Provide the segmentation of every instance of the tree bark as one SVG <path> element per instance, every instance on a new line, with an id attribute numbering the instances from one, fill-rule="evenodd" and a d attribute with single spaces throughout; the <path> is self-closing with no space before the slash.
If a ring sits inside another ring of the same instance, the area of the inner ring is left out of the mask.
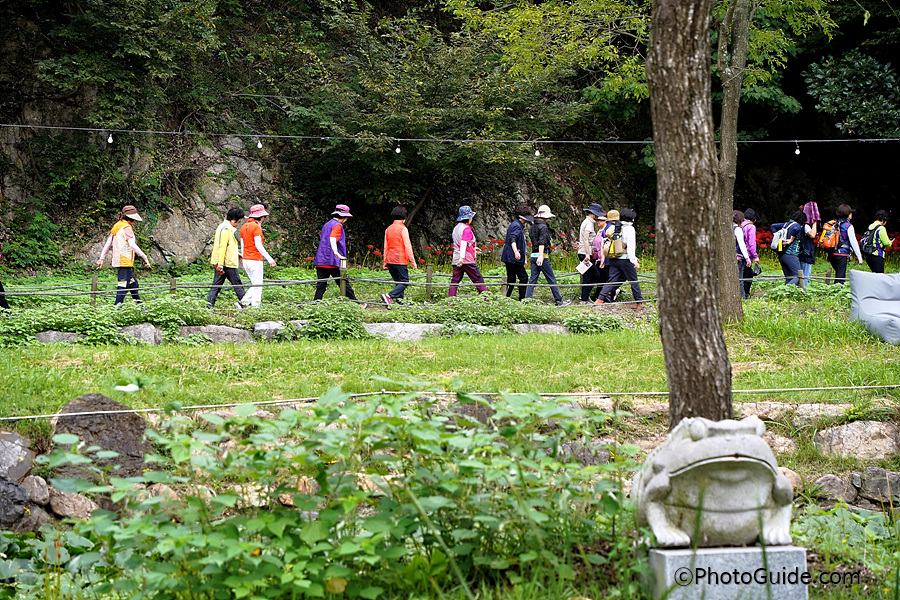
<path id="1" fill-rule="evenodd" d="M 718 305 L 716 255 L 720 228 L 716 219 L 717 169 L 712 118 L 709 65 L 709 40 L 712 0 L 655 0 L 651 20 L 650 45 L 647 64 L 658 178 L 657 241 L 660 328 L 669 393 L 671 429 L 684 417 L 699 416 L 717 420 L 732 416 L 731 373 Z"/>
<path id="2" fill-rule="evenodd" d="M 732 240 L 734 189 L 736 175 L 738 147 L 737 142 L 738 115 L 743 78 L 749 50 L 749 28 L 751 19 L 750 0 L 731 0 L 727 13 L 718 27 L 718 73 L 723 90 L 722 111 L 720 126 L 720 154 L 718 168 L 718 180 L 717 217 L 721 238 L 724 242 L 718 245 L 717 260 L 720 286 L 719 293 L 719 307 L 724 322 L 737 322 L 743 319 L 742 301 L 738 285 L 735 244 Z"/>

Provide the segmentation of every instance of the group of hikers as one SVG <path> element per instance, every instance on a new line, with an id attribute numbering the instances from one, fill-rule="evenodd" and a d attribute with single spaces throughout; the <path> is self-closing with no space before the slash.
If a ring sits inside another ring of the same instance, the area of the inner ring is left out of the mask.
<path id="1" fill-rule="evenodd" d="M 847 203 L 837 206 L 834 219 L 823 223 L 816 202 L 808 202 L 794 212 L 787 222 L 772 224 L 770 228 L 773 235 L 772 248 L 776 251 L 787 284 L 800 285 L 800 277 L 809 280 L 816 257 L 816 247 L 822 248 L 834 272 L 832 283 L 843 284 L 846 280 L 846 274 L 849 260 L 854 257 L 860 265 L 864 261 L 873 273 L 884 273 L 884 250 L 893 244 L 887 233 L 888 212 L 884 210 L 876 210 L 874 222 L 865 230 L 859 242 L 852 221 L 854 210 Z M 739 274 L 744 278 L 741 290 L 748 295 L 753 274 L 753 265 L 759 265 L 756 247 L 755 213 L 751 208 L 744 212 L 734 211 L 734 227 Z"/>
<path id="2" fill-rule="evenodd" d="M 817 242 L 824 249 L 833 268 L 835 283 L 844 283 L 849 257 L 854 256 L 860 264 L 865 260 L 873 272 L 884 273 L 884 250 L 893 244 L 886 231 L 887 212 L 879 209 L 859 244 L 851 221 L 854 212 L 846 203 L 837 207 L 835 219 L 822 224 L 817 204 L 811 201 L 796 211 L 787 222 L 772 224 L 773 248 L 777 253 L 787 284 L 799 284 L 801 276 L 808 280 L 815 260 Z M 587 213 L 580 226 L 577 250 L 581 277 L 579 304 L 601 304 L 614 302 L 623 283 L 630 283 L 633 299 L 625 305 L 637 310 L 643 308 L 643 298 L 637 276 L 639 262 L 636 255 L 635 212 L 632 208 L 605 211 L 601 205 L 594 202 L 582 211 Z M 265 248 L 261 225 L 268 213 L 262 204 L 252 205 L 246 222 L 237 230 L 245 215 L 243 209 L 231 207 L 215 233 L 210 261 L 215 274 L 206 302 L 211 309 L 227 280 L 237 296 L 236 308 L 260 307 L 264 264 L 277 265 Z M 555 217 L 548 205 L 541 205 L 535 213 L 529 206 L 516 206 L 515 217 L 508 227 L 501 257 L 506 269 L 507 298 L 516 290 L 520 301 L 531 297 L 542 274 L 558 307 L 569 304 L 561 295 L 550 257 L 553 245 L 548 221 Z M 130 293 L 139 302 L 139 285 L 134 273 L 135 254 L 149 267 L 150 259 L 137 245 L 132 223 L 142 220 L 135 206 L 124 206 L 119 220 L 113 227 L 97 262 L 99 269 L 111 251 L 111 265 L 117 269 L 116 305 Z M 347 205 L 338 203 L 321 230 L 318 247 L 313 261 L 317 278 L 314 300 L 322 299 L 331 280 L 339 285 L 347 257 L 346 222 L 352 215 Z M 410 280 L 408 271 L 417 267 L 406 224 L 407 210 L 397 205 L 390 213 L 392 224 L 385 229 L 382 268 L 387 269 L 396 286 L 381 296 L 385 305 L 402 301 Z M 454 297 L 465 274 L 481 293 L 488 291 L 477 264 L 478 246 L 471 223 L 476 214 L 470 206 L 461 206 L 452 233 L 452 273 L 447 296 Z M 755 211 L 751 208 L 733 213 L 733 228 L 741 296 L 749 297 L 754 275 L 760 274 Z M 239 260 L 251 284 L 246 292 L 239 272 Z M 357 300 L 349 281 L 344 282 L 346 297 Z"/>
<path id="3" fill-rule="evenodd" d="M 580 228 L 579 253 L 582 281 L 581 304 L 613 302 L 622 283 L 630 281 L 634 297 L 633 308 L 642 309 L 642 298 L 636 275 L 639 263 L 635 253 L 634 210 L 627 209 L 605 212 L 599 204 L 592 204 L 585 210 L 588 214 Z M 213 308 L 226 280 L 237 296 L 236 308 L 259 307 L 261 302 L 264 264 L 277 265 L 265 248 L 261 225 L 268 213 L 262 203 L 251 206 L 246 222 L 237 230 L 245 215 L 241 208 L 231 207 L 215 233 L 210 261 L 215 273 L 207 298 L 208 307 Z M 552 239 L 547 221 L 555 217 L 548 205 L 541 205 L 536 214 L 527 206 L 516 207 L 514 220 L 509 225 L 501 258 L 507 269 L 507 297 L 517 288 L 520 300 L 532 297 L 539 277 L 543 273 L 557 306 L 570 304 L 562 298 L 551 262 Z M 140 303 L 139 284 L 134 272 L 135 255 L 150 267 L 150 258 L 138 247 L 132 224 L 143 220 L 136 208 L 129 204 L 123 208 L 119 219 L 110 232 L 96 264 L 100 269 L 110 253 L 112 266 L 117 269 L 117 291 L 114 304 L 121 304 L 129 293 Z M 317 251 L 313 259 L 317 279 L 314 301 L 324 296 L 329 280 L 340 283 L 342 268 L 346 268 L 347 246 L 345 224 L 352 215 L 347 204 L 337 204 L 321 230 Z M 409 269 L 417 266 L 406 224 L 407 210 L 399 206 L 390 211 L 392 222 L 384 234 L 382 269 L 388 269 L 395 286 L 381 298 L 387 306 L 402 300 L 409 283 Z M 452 235 L 453 246 L 452 271 L 448 296 L 455 296 L 464 274 L 469 277 L 480 293 L 488 291 L 475 259 L 479 250 L 471 224 L 476 213 L 468 206 L 461 206 Z M 239 271 L 239 260 L 250 281 L 250 289 L 245 291 Z M 357 300 L 350 282 L 344 280 L 344 293 L 349 300 Z M 525 228 L 529 223 L 530 247 L 525 238 Z M 530 277 L 525 271 L 526 260 L 531 265 Z"/>

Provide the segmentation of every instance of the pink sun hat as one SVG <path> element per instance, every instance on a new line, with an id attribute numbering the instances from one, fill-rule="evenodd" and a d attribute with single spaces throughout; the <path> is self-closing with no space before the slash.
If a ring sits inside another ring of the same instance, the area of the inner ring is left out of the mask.
<path id="1" fill-rule="evenodd" d="M 334 211 L 330 214 L 342 217 L 352 217 L 349 211 L 350 211 L 349 206 L 342 204 L 337 204 Z"/>
<path id="2" fill-rule="evenodd" d="M 254 204 L 250 209 L 249 218 L 257 218 L 267 216 L 269 215 L 262 204 Z"/>

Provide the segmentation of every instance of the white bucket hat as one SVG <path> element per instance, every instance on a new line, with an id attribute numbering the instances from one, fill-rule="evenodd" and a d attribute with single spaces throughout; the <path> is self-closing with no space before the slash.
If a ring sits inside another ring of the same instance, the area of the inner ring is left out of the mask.
<path id="1" fill-rule="evenodd" d="M 541 218 L 552 218 L 556 216 L 552 213 L 548 205 L 541 205 L 539 208 L 537 213 L 534 217 Z"/>

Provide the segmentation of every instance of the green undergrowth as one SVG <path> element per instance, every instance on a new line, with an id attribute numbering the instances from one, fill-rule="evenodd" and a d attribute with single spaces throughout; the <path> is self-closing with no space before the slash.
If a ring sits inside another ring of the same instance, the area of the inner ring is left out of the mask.
<path id="1" fill-rule="evenodd" d="M 479 590 L 510 590 L 495 597 L 536 599 L 551 591 L 579 594 L 607 591 L 624 598 L 638 598 L 641 548 L 622 485 L 635 471 L 634 447 L 612 448 L 612 462 L 586 467 L 560 454 L 561 443 L 591 438 L 607 425 L 608 415 L 597 412 L 586 413 L 533 394 L 503 394 L 489 404 L 474 395 L 458 394 L 457 406 L 480 406 L 492 414 L 482 422 L 414 393 L 355 400 L 335 387 L 304 410 L 284 410 L 275 419 L 254 418 L 255 406 L 240 405 L 235 419 L 206 414 L 204 425 L 176 416 L 150 435 L 156 451 L 139 477 L 124 477 L 92 466 L 74 436 L 57 436 L 56 442 L 71 448 L 44 458 L 49 468 L 70 462 L 92 472 L 92 483 L 54 479 L 60 490 L 107 496 L 126 510 L 120 513 L 100 511 L 68 532 L 45 529 L 41 538 L 0 536 L 0 549 L 6 557 L 1 585 L 17 598 L 98 598 L 157 597 L 288 599 L 302 597 L 387 598 L 470 598 Z M 179 497 L 148 496 L 140 484 L 169 485 Z"/>

